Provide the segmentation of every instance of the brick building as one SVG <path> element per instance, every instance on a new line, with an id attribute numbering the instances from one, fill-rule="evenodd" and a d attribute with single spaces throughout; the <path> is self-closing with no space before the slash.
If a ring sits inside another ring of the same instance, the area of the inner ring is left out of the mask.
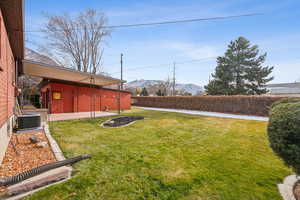
<path id="1" fill-rule="evenodd" d="M 52 66 L 28 60 L 23 60 L 23 68 L 24 74 L 43 78 L 43 81 L 39 84 L 41 95 L 41 102 L 42 108 L 47 108 L 49 113 L 60 113 L 83 112 L 103 111 L 118 110 L 119 108 L 122 110 L 130 109 L 131 105 L 131 93 L 127 91 L 121 91 L 114 89 L 106 88 L 109 86 L 121 84 L 121 80 L 101 75 L 92 75 L 88 73 L 80 72 L 67 68 Z"/>
<path id="2" fill-rule="evenodd" d="M 17 85 L 17 81 L 16 81 L 18 72 L 22 64 L 21 60 L 23 59 L 24 55 L 23 25 L 23 0 L 1 0 L 0 3 L 0 165 L 3 158 L 12 132 L 12 128 L 14 124 L 14 112 L 16 91 Z"/>

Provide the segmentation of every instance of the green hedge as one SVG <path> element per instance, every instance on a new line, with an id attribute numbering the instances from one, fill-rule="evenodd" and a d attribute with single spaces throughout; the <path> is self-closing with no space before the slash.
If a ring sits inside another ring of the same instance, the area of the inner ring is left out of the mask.
<path id="1" fill-rule="evenodd" d="M 289 98 L 285 98 L 275 102 L 271 105 L 271 108 L 275 107 L 275 106 L 280 104 L 289 103 L 300 102 L 300 98 L 298 97 L 291 97 Z"/>
<path id="2" fill-rule="evenodd" d="M 196 110 L 214 112 L 229 113 L 251 115 L 264 116 L 268 116 L 271 104 L 285 97 L 280 96 L 249 96 L 251 95 L 244 96 L 237 95 L 233 96 L 194 96 L 190 97 L 176 96 L 154 97 L 132 97 L 134 106 L 154 107 L 165 108 L 183 109 L 192 110 Z"/>
<path id="3" fill-rule="evenodd" d="M 291 99 L 286 99 L 276 102 L 272 106 L 268 127 L 268 134 L 271 147 L 275 153 L 283 159 L 286 165 L 293 168 L 296 173 L 300 175 L 300 99 L 293 98 Z"/>

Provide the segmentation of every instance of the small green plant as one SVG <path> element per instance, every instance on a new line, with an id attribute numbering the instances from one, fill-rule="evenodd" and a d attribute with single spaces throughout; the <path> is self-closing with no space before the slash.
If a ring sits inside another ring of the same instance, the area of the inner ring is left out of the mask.
<path id="1" fill-rule="evenodd" d="M 36 94 L 37 95 L 31 95 L 30 97 L 30 101 L 33 106 L 37 108 L 38 108 L 42 107 L 40 106 L 40 102 L 39 98 L 40 100 L 40 95 Z"/>
<path id="2" fill-rule="evenodd" d="M 286 165 L 293 168 L 296 173 L 300 175 L 300 99 L 293 98 L 289 99 L 284 99 L 274 103 L 272 106 L 268 127 L 268 134 L 271 147 L 276 154 L 283 159 Z"/>

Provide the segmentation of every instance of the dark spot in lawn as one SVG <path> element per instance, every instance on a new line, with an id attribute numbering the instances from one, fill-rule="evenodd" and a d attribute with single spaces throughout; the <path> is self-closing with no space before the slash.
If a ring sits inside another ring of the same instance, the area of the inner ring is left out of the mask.
<path id="1" fill-rule="evenodd" d="M 142 120 L 145 118 L 142 116 L 122 116 L 124 117 L 120 117 L 112 119 L 103 123 L 102 126 L 105 127 L 116 127 L 123 126 L 138 120 Z"/>

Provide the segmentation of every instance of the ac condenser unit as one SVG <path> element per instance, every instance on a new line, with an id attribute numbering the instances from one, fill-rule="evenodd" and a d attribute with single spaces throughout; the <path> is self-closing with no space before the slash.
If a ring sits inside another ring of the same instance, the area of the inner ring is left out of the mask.
<path id="1" fill-rule="evenodd" d="M 32 113 L 27 113 L 29 114 L 25 114 L 18 116 L 17 121 L 18 126 L 18 130 L 29 129 L 33 129 L 41 127 L 41 118 L 40 114 Z"/>

